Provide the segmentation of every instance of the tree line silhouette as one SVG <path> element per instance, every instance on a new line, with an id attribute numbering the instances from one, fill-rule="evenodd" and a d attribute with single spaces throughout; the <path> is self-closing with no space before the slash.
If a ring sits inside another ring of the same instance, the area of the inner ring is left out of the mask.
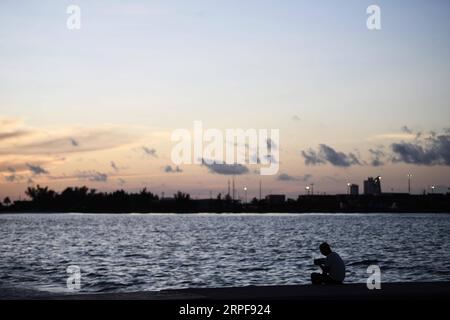
<path id="1" fill-rule="evenodd" d="M 58 193 L 50 188 L 38 186 L 28 187 L 25 193 L 30 200 L 11 201 L 7 196 L 0 205 L 0 212 L 80 212 L 103 213 L 128 213 L 133 212 L 146 213 L 159 212 L 163 213 L 228 212 L 343 212 L 450 212 L 450 194 L 411 195 L 407 194 L 355 195 L 301 195 L 296 199 L 290 199 L 274 202 L 267 199 L 258 199 L 254 198 L 248 203 L 243 203 L 239 200 L 234 200 L 228 195 L 218 194 L 216 198 L 204 199 L 192 199 L 190 194 L 179 191 L 169 198 L 161 198 L 145 188 L 135 193 L 118 190 L 111 192 L 100 192 L 85 186 L 79 187 L 69 187 Z"/>
<path id="2" fill-rule="evenodd" d="M 95 189 L 91 189 L 85 186 L 79 187 L 68 187 L 59 193 L 51 189 L 37 185 L 33 187 L 28 187 L 25 193 L 30 199 L 30 201 L 15 201 L 13 205 L 11 201 L 8 197 L 4 200 L 3 205 L 12 209 L 28 209 L 45 212 L 49 211 L 76 212 L 138 212 L 161 208 L 161 202 L 159 197 L 145 188 L 137 193 L 129 193 L 123 190 L 118 190 L 111 192 L 100 192 Z M 175 205 L 187 205 L 190 201 L 190 195 L 180 191 L 174 194 L 173 201 Z"/>

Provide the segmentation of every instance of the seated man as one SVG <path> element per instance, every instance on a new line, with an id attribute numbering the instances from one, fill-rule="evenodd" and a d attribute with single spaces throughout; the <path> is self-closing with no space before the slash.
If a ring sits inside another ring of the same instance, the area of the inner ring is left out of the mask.
<path id="1" fill-rule="evenodd" d="M 314 264 L 318 266 L 322 269 L 322 273 L 311 273 L 311 280 L 313 284 L 342 284 L 345 277 L 345 266 L 344 262 L 341 258 L 337 253 L 332 251 L 329 245 L 325 242 L 319 246 L 320 252 L 327 258 L 317 259 L 314 260 Z"/>

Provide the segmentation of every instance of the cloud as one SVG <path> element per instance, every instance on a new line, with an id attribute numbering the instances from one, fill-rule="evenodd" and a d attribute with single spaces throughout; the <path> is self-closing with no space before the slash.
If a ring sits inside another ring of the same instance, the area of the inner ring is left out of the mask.
<path id="1" fill-rule="evenodd" d="M 232 164 L 218 163 L 214 162 L 211 160 L 206 160 L 206 161 L 202 159 L 202 165 L 206 166 L 210 171 L 210 172 L 219 174 L 224 175 L 240 175 L 245 174 L 249 172 L 249 170 L 246 166 L 239 164 Z"/>
<path id="2" fill-rule="evenodd" d="M 141 148 L 144 152 L 144 154 L 145 154 L 152 157 L 156 158 L 158 157 L 156 153 L 156 150 L 153 148 L 149 148 L 144 146 Z"/>
<path id="3" fill-rule="evenodd" d="M 385 157 L 385 153 L 382 150 L 378 149 L 369 149 L 369 153 L 371 154 L 371 165 L 375 167 L 382 166 L 385 164 L 383 160 L 381 160 Z"/>
<path id="4" fill-rule="evenodd" d="M 21 176 L 19 176 L 15 174 L 10 174 L 12 175 L 6 176 L 4 177 L 7 182 L 15 182 L 21 180 L 22 180 L 23 177 Z"/>
<path id="5" fill-rule="evenodd" d="M 23 127 L 22 121 L 15 119 L 0 118 L 0 141 L 6 140 L 14 138 L 18 138 L 24 136 L 25 136 L 31 133 L 27 129 L 26 131 Z"/>
<path id="6" fill-rule="evenodd" d="M 117 126 L 83 127 L 74 127 L 54 128 L 47 130 L 40 128 L 24 126 L 21 121 L 8 119 L 0 119 L 0 146 L 0 156 L 39 155 L 43 156 L 58 155 L 62 154 L 93 151 L 109 149 L 129 144 L 136 141 L 136 138 L 132 136 L 122 128 Z"/>
<path id="7" fill-rule="evenodd" d="M 118 181 L 118 185 L 121 186 L 125 185 L 126 184 L 126 180 L 122 179 L 124 178 L 119 178 Z"/>
<path id="8" fill-rule="evenodd" d="M 8 182 L 12 183 L 17 182 L 23 182 L 25 179 L 27 184 L 33 184 L 34 182 L 32 178 L 31 177 L 27 177 L 22 175 L 12 174 L 13 175 L 5 176 L 5 181 Z"/>
<path id="9" fill-rule="evenodd" d="M 384 165 L 384 162 L 378 159 L 372 159 L 371 164 L 371 165 L 375 167 L 382 166 Z"/>
<path id="10" fill-rule="evenodd" d="M 422 132 L 417 132 L 415 136 L 415 140 L 419 140 L 422 136 Z"/>
<path id="11" fill-rule="evenodd" d="M 401 127 L 401 131 L 408 134 L 412 134 L 413 132 L 412 130 L 405 125 Z"/>
<path id="12" fill-rule="evenodd" d="M 437 165 L 450 165 L 450 135 L 447 133 L 438 135 L 434 132 L 422 140 L 417 140 L 413 142 L 400 142 L 391 144 L 391 148 L 393 152 L 392 162 L 401 162 L 411 164 L 430 166 Z"/>
<path id="13" fill-rule="evenodd" d="M 292 176 L 286 173 L 282 173 L 277 176 L 277 180 L 282 181 L 308 181 L 312 176 L 309 174 L 305 174 L 305 175 L 300 177 L 298 176 Z"/>
<path id="14" fill-rule="evenodd" d="M 301 120 L 299 116 L 297 115 L 293 115 L 292 118 L 292 120 L 296 121 L 300 121 Z"/>
<path id="15" fill-rule="evenodd" d="M 110 164 L 114 171 L 118 172 L 119 170 L 119 169 L 114 161 L 111 161 Z"/>
<path id="16" fill-rule="evenodd" d="M 75 175 L 78 179 L 91 181 L 94 182 L 106 182 L 108 178 L 108 176 L 106 173 L 102 173 L 97 171 L 80 171 L 75 174 Z"/>
<path id="17" fill-rule="evenodd" d="M 8 129 L 12 127 L 13 128 L 15 128 L 21 125 L 22 123 L 22 121 L 18 119 L 2 118 L 0 118 L 0 127 Z"/>
<path id="18" fill-rule="evenodd" d="M 316 165 L 323 164 L 327 163 L 320 157 L 318 153 L 310 148 L 310 149 L 306 151 L 302 151 L 301 153 L 305 160 L 305 164 L 308 165 Z"/>
<path id="19" fill-rule="evenodd" d="M 35 165 L 27 164 L 28 169 L 35 175 L 39 175 L 43 174 L 44 175 L 49 174 L 49 172 L 40 166 L 39 165 Z"/>
<path id="20" fill-rule="evenodd" d="M 38 165 L 45 168 L 45 167 L 53 165 L 60 163 L 64 159 L 54 157 L 28 156 L 18 156 L 20 157 L 14 156 L 10 157 L 6 156 L 2 157 L 0 155 L 0 172 L 7 173 L 21 172 L 19 173 L 24 174 L 31 169 L 27 165 L 31 163 L 35 166 Z"/>
<path id="21" fill-rule="evenodd" d="M 417 135 L 404 132 L 398 132 L 394 133 L 387 133 L 374 135 L 367 138 L 368 141 L 379 141 L 396 140 L 400 139 L 407 140 L 414 140 Z"/>
<path id="22" fill-rule="evenodd" d="M 346 154 L 342 152 L 337 151 L 331 147 L 324 144 L 319 144 L 319 151 L 317 152 L 311 149 L 307 151 L 302 151 L 302 156 L 304 157 L 306 165 L 316 165 L 328 163 L 334 166 L 341 167 L 349 167 L 353 165 L 360 165 L 362 164 L 358 157 L 354 153 L 350 153 Z"/>
<path id="23" fill-rule="evenodd" d="M 342 152 L 335 151 L 333 148 L 328 146 L 324 144 L 320 144 L 320 152 L 326 160 L 332 164 L 332 165 L 342 167 L 348 167 L 352 165 L 361 165 L 361 163 L 355 154 L 351 153 L 346 154 Z"/>
<path id="24" fill-rule="evenodd" d="M 296 181 L 297 179 L 297 177 L 292 176 L 285 173 L 282 173 L 278 175 L 277 180 L 284 181 Z"/>
<path id="25" fill-rule="evenodd" d="M 6 182 L 21 182 L 25 180 L 26 179 L 28 184 L 32 183 L 34 181 L 29 176 L 18 174 L 17 173 L 16 169 L 12 167 L 7 167 L 6 170 L 9 174 L 4 176 Z M 47 171 L 42 168 L 38 166 L 30 166 L 34 169 L 31 170 L 33 174 L 35 170 L 37 172 L 41 172 L 43 171 L 47 173 L 49 173 Z M 39 175 L 40 173 L 36 174 Z M 27 166 L 29 166 L 28 163 Z"/>
<path id="26" fill-rule="evenodd" d="M 0 141 L 8 139 L 15 138 L 27 135 L 29 133 L 25 131 L 14 131 L 12 132 L 0 132 Z"/>
<path id="27" fill-rule="evenodd" d="M 95 151 L 110 149 L 124 145 L 130 142 L 132 140 L 126 135 L 113 130 L 103 129 L 87 129 L 83 130 L 81 128 L 77 139 L 67 137 L 65 133 L 60 137 L 55 133 L 51 138 L 36 138 L 33 142 L 24 143 L 19 146 L 2 149 L 0 147 L 0 154 L 14 154 L 18 155 L 45 154 L 58 154 L 73 153 Z"/>
<path id="28" fill-rule="evenodd" d="M 337 151 L 331 147 L 320 143 L 318 151 L 311 149 L 301 152 L 306 165 L 318 165 L 327 163 L 339 167 L 349 167 L 353 165 L 365 165 L 369 164 L 375 167 L 382 166 L 388 163 L 403 163 L 428 166 L 441 165 L 450 165 L 450 130 L 444 129 L 442 134 L 435 131 L 429 131 L 427 136 L 421 132 L 415 133 L 405 125 L 402 130 L 407 136 L 408 141 L 403 140 L 399 142 L 390 143 L 390 151 L 383 150 L 384 146 L 380 146 L 368 150 L 371 158 L 369 163 L 362 160 L 358 153 L 346 153 Z"/>
<path id="29" fill-rule="evenodd" d="M 120 166 L 114 161 L 110 161 L 110 165 L 111 167 L 116 173 L 121 171 L 122 170 L 127 169 L 130 167 L 124 166 Z"/>
<path id="30" fill-rule="evenodd" d="M 183 170 L 178 167 L 180 166 L 173 167 L 169 165 L 168 165 L 164 168 L 164 172 L 169 173 L 181 173 Z"/>
<path id="31" fill-rule="evenodd" d="M 28 164 L 32 163 L 35 167 L 38 165 L 42 167 L 51 166 L 61 163 L 65 159 L 63 158 L 43 156 L 35 155 L 37 156 L 17 156 L 7 157 L 9 156 L 0 157 L 0 172 L 13 173 L 12 169 L 15 172 L 19 172 L 23 173 L 30 170 Z"/>
<path id="32" fill-rule="evenodd" d="M 6 170 L 9 174 L 10 175 L 5 175 L 4 178 L 6 182 L 20 182 L 27 178 L 26 176 L 22 175 L 16 173 L 16 169 L 12 167 L 7 167 Z M 28 178 L 29 181 L 32 178 Z"/>
<path id="33" fill-rule="evenodd" d="M 79 146 L 79 142 L 72 138 L 69 138 L 70 143 L 75 147 L 78 147 Z"/>

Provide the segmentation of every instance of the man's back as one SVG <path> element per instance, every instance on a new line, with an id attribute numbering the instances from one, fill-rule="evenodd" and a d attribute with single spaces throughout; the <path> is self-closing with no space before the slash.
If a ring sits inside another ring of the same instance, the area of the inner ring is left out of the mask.
<path id="1" fill-rule="evenodd" d="M 326 257 L 326 261 L 325 265 L 329 268 L 329 276 L 334 280 L 341 282 L 344 280 L 345 276 L 345 264 L 344 262 L 339 255 L 335 252 L 332 252 Z"/>

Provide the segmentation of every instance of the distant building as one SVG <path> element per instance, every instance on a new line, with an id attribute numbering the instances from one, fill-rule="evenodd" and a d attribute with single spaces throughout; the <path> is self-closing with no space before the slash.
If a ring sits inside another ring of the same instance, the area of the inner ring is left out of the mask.
<path id="1" fill-rule="evenodd" d="M 355 184 L 351 184 L 350 187 L 350 195 L 359 195 L 359 185 Z"/>
<path id="2" fill-rule="evenodd" d="M 270 194 L 272 195 L 267 195 L 265 199 L 270 204 L 284 204 L 284 203 L 286 200 L 286 196 L 284 195 L 274 195 Z"/>
<path id="3" fill-rule="evenodd" d="M 367 195 L 377 195 L 381 194 L 381 177 L 375 177 L 377 178 L 369 177 L 368 178 L 368 179 L 364 181 L 364 194 Z"/>

